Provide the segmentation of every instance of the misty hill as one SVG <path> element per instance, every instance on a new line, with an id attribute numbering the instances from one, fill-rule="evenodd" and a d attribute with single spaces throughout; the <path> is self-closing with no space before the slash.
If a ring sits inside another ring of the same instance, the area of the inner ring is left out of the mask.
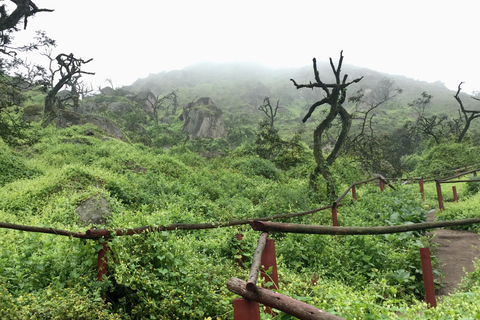
<path id="1" fill-rule="evenodd" d="M 228 123 L 234 124 L 241 117 L 243 122 L 248 121 L 257 122 L 263 114 L 258 110 L 265 97 L 269 97 L 272 102 L 280 101 L 280 109 L 276 120 L 279 128 L 288 131 L 297 130 L 302 126 L 301 119 L 313 102 L 322 98 L 324 93 L 320 90 L 312 90 L 306 89 L 296 90 L 290 79 L 292 78 L 298 83 L 307 83 L 313 80 L 313 69 L 311 65 L 299 68 L 287 68 L 275 69 L 251 63 L 231 63 L 225 64 L 201 63 L 179 70 L 150 75 L 133 83 L 130 89 L 135 91 L 150 90 L 156 95 L 163 95 L 175 90 L 179 90 L 179 100 L 180 106 L 185 106 L 197 97 L 210 97 L 223 111 Z M 384 123 L 384 127 L 389 128 L 393 125 L 399 125 L 411 118 L 412 111 L 407 104 L 419 98 L 424 91 L 433 96 L 429 109 L 432 114 L 443 114 L 453 117 L 458 115 L 458 105 L 453 96 L 456 92 L 449 89 L 441 82 L 429 83 L 397 75 L 391 75 L 372 70 L 351 65 L 344 65 L 343 72 L 349 75 L 350 80 L 364 76 L 362 81 L 349 87 L 347 97 L 353 95 L 358 89 L 372 90 L 385 78 L 391 79 L 395 82 L 394 86 L 403 89 L 403 93 L 388 104 L 380 115 L 389 119 Z M 333 75 L 328 62 L 318 62 L 318 68 L 322 81 L 328 82 L 333 81 Z M 480 107 L 476 102 L 465 94 L 461 97 L 466 107 L 475 109 Z M 310 122 L 321 115 L 317 113 Z"/>

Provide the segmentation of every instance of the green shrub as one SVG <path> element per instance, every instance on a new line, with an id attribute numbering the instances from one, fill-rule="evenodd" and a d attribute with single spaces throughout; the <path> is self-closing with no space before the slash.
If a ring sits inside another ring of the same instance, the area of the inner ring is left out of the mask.
<path id="1" fill-rule="evenodd" d="M 469 178 L 471 180 L 478 180 L 478 182 L 467 182 L 466 185 L 466 190 L 467 194 L 472 195 L 473 195 L 477 194 L 480 190 L 480 178 L 476 176 L 471 175 Z"/>

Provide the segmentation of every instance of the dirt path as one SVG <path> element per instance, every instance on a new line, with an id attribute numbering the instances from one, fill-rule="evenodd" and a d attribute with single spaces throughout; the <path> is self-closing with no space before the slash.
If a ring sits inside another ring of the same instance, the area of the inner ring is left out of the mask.
<path id="1" fill-rule="evenodd" d="M 443 285 L 436 295 L 440 296 L 450 294 L 457 288 L 465 274 L 463 267 L 467 273 L 474 271 L 473 261 L 475 257 L 480 258 L 480 235 L 477 233 L 463 231 L 444 229 L 438 229 L 432 233 L 434 234 L 433 241 L 439 245 L 435 250 L 435 254 L 439 260 L 439 268 L 444 275 L 442 282 Z M 427 222 L 434 222 L 436 211 L 430 211 L 427 216 Z"/>

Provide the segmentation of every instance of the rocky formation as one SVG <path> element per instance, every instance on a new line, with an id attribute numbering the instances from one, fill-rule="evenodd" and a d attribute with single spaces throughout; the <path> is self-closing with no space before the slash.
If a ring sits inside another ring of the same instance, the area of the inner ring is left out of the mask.
<path id="1" fill-rule="evenodd" d="M 135 102 L 152 118 L 154 117 L 154 111 L 153 107 L 156 103 L 157 98 L 156 97 L 151 91 L 142 91 L 137 94 L 133 94 L 127 95 L 127 97 L 130 101 Z"/>
<path id="2" fill-rule="evenodd" d="M 99 194 L 93 196 L 82 203 L 76 208 L 76 212 L 79 217 L 81 223 L 86 224 L 99 224 L 103 225 L 106 224 L 106 218 L 112 215 L 111 211 L 108 205 L 108 202 L 103 195 Z"/>
<path id="3" fill-rule="evenodd" d="M 101 130 L 102 130 L 108 135 L 125 142 L 129 142 L 125 136 L 120 128 L 111 120 L 107 118 L 97 115 L 90 114 L 84 115 L 79 114 L 72 111 L 64 110 L 56 110 L 55 113 L 45 120 L 43 124 L 45 126 L 53 122 L 57 127 L 66 128 L 75 125 L 82 125 L 90 123 L 96 126 Z"/>
<path id="4" fill-rule="evenodd" d="M 182 117 L 184 121 L 183 132 L 189 135 L 189 137 L 193 139 L 204 138 L 223 138 L 226 133 L 223 121 L 221 109 L 214 105 L 213 100 L 207 97 L 203 97 L 187 105 L 183 112 Z"/>

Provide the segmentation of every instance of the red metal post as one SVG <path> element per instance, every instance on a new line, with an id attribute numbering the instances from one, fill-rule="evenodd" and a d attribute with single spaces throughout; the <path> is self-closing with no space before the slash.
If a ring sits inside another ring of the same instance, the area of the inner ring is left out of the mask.
<path id="1" fill-rule="evenodd" d="M 452 186 L 453 195 L 455 203 L 456 202 L 458 202 L 458 198 L 457 193 L 456 186 Z"/>
<path id="2" fill-rule="evenodd" d="M 381 180 L 379 180 L 380 191 L 381 190 L 383 193 L 384 189 L 384 182 Z"/>
<path id="3" fill-rule="evenodd" d="M 425 201 L 424 186 L 424 184 L 423 177 L 422 177 L 419 182 L 421 197 L 422 197 L 422 201 Z"/>
<path id="4" fill-rule="evenodd" d="M 440 182 L 437 179 L 436 182 L 436 187 L 438 202 L 439 206 L 439 210 L 444 210 L 443 198 L 441 188 Z"/>
<path id="5" fill-rule="evenodd" d="M 431 263 L 430 252 L 429 248 L 420 248 L 420 253 L 422 268 L 423 278 L 425 290 L 425 295 L 427 304 L 429 308 L 436 307 L 435 289 L 434 285 L 432 269 Z"/>
<path id="6" fill-rule="evenodd" d="M 107 241 L 105 241 L 104 240 L 102 249 L 100 249 L 98 253 L 97 266 L 97 277 L 98 281 L 103 281 L 105 276 L 107 272 L 107 259 L 106 255 L 108 251 Z"/>
<path id="7" fill-rule="evenodd" d="M 268 289 L 274 290 L 279 288 L 278 276 L 276 258 L 275 247 L 275 243 L 273 239 L 267 239 L 266 245 L 262 255 L 261 263 L 264 268 L 261 272 L 261 278 L 263 279 L 263 283 L 273 282 L 273 286 L 265 287 Z M 272 312 L 271 307 L 265 306 L 265 313 L 271 314 Z M 267 275 L 265 271 L 271 269 L 271 273 Z"/>
<path id="8" fill-rule="evenodd" d="M 355 201 L 357 200 L 356 187 L 354 184 L 352 187 L 352 196 Z"/>
<path id="9" fill-rule="evenodd" d="M 235 259 L 237 264 L 241 267 L 240 268 L 244 269 L 244 258 L 245 258 L 243 254 L 240 254 L 243 252 L 242 248 L 242 244 L 240 241 L 244 240 L 243 239 L 243 234 L 239 233 L 235 235 L 238 241 L 239 241 L 238 254 L 242 256 L 240 257 Z"/>
<path id="10" fill-rule="evenodd" d="M 332 220 L 333 226 L 338 226 L 337 213 L 337 206 L 338 205 L 334 204 L 331 209 L 332 209 Z"/>
<path id="11" fill-rule="evenodd" d="M 237 298 L 233 300 L 234 314 L 234 320 L 260 320 L 260 310 L 259 305 L 257 302 L 241 298 Z"/>

